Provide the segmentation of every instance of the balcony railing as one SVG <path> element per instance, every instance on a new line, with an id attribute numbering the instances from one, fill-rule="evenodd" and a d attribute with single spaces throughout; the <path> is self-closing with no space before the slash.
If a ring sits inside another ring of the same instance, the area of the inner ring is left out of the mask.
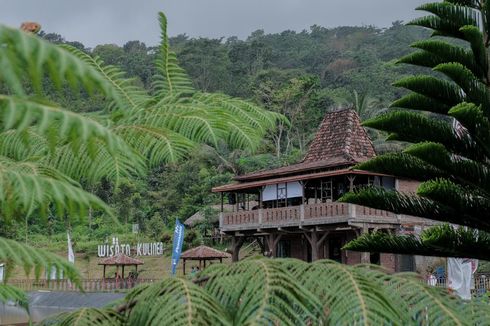
<path id="1" fill-rule="evenodd" d="M 310 204 L 278 208 L 264 209 L 226 213 L 222 213 L 220 219 L 220 226 L 222 230 L 232 230 L 275 227 L 280 227 L 295 226 L 317 224 L 326 224 L 344 222 L 350 220 L 375 220 L 392 221 L 396 220 L 397 216 L 390 212 L 379 210 L 357 205 L 337 202 L 332 202 L 328 203 Z"/>

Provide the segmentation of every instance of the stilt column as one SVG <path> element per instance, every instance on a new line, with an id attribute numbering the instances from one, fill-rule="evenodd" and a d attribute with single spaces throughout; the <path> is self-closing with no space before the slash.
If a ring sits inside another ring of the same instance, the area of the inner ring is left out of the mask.
<path id="1" fill-rule="evenodd" d="M 329 231 L 327 231 L 322 235 L 320 236 L 319 232 L 315 229 L 312 230 L 304 233 L 304 234 L 306 238 L 310 244 L 311 248 L 311 255 L 312 261 L 315 261 L 321 258 L 320 249 L 321 246 L 325 240 L 329 233 Z"/>
<path id="2" fill-rule="evenodd" d="M 232 262 L 236 262 L 239 261 L 239 252 L 244 242 L 245 238 L 242 236 L 232 236 L 231 250 L 232 258 Z"/>

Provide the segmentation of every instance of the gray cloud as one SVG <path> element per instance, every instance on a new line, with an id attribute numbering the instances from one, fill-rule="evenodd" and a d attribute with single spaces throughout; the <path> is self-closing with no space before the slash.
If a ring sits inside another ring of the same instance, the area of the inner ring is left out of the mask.
<path id="1" fill-rule="evenodd" d="M 427 0 L 165 0 L 41 0 L 0 0 L 0 23 L 17 27 L 24 21 L 31 20 L 41 23 L 44 31 L 59 33 L 69 40 L 82 42 L 87 46 L 108 43 L 122 44 L 130 40 L 140 40 L 150 45 L 157 44 L 159 37 L 159 30 L 157 20 L 157 11 L 164 11 L 169 19 L 169 35 L 185 34 L 195 37 L 203 36 L 208 37 L 237 36 L 243 39 L 256 29 L 264 29 L 266 33 L 280 32 L 287 29 L 301 31 L 315 24 L 327 27 L 333 27 L 341 25 L 374 25 L 382 27 L 390 26 L 394 20 L 407 20 L 421 15 L 413 9 Z"/>

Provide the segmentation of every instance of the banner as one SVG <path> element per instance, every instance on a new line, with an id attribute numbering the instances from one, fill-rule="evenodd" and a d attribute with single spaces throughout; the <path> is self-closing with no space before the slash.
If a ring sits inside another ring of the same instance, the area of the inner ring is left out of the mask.
<path id="1" fill-rule="evenodd" d="M 177 218 L 174 234 L 173 240 L 172 261 L 172 275 L 175 275 L 177 265 L 181 254 L 184 237 L 184 226 Z"/>
<path id="2" fill-rule="evenodd" d="M 447 267 L 448 287 L 452 290 L 461 298 L 465 300 L 471 300 L 471 291 L 472 265 L 470 260 L 462 258 L 447 258 Z"/>
<path id="3" fill-rule="evenodd" d="M 67 232 L 67 236 L 68 254 L 68 261 L 73 264 L 75 263 L 75 258 L 73 250 L 70 236 L 69 232 Z"/>

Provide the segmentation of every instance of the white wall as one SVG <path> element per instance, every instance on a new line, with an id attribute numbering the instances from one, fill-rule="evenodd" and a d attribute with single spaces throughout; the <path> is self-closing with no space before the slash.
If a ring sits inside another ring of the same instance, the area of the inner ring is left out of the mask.
<path id="1" fill-rule="evenodd" d="M 277 186 L 282 187 L 286 186 L 283 182 L 282 184 L 266 185 L 262 193 L 262 201 L 266 201 L 275 200 L 277 199 Z M 300 182 L 296 181 L 297 182 L 288 182 L 287 185 L 287 198 L 293 198 L 302 197 L 303 195 L 303 190 L 302 186 Z"/>

